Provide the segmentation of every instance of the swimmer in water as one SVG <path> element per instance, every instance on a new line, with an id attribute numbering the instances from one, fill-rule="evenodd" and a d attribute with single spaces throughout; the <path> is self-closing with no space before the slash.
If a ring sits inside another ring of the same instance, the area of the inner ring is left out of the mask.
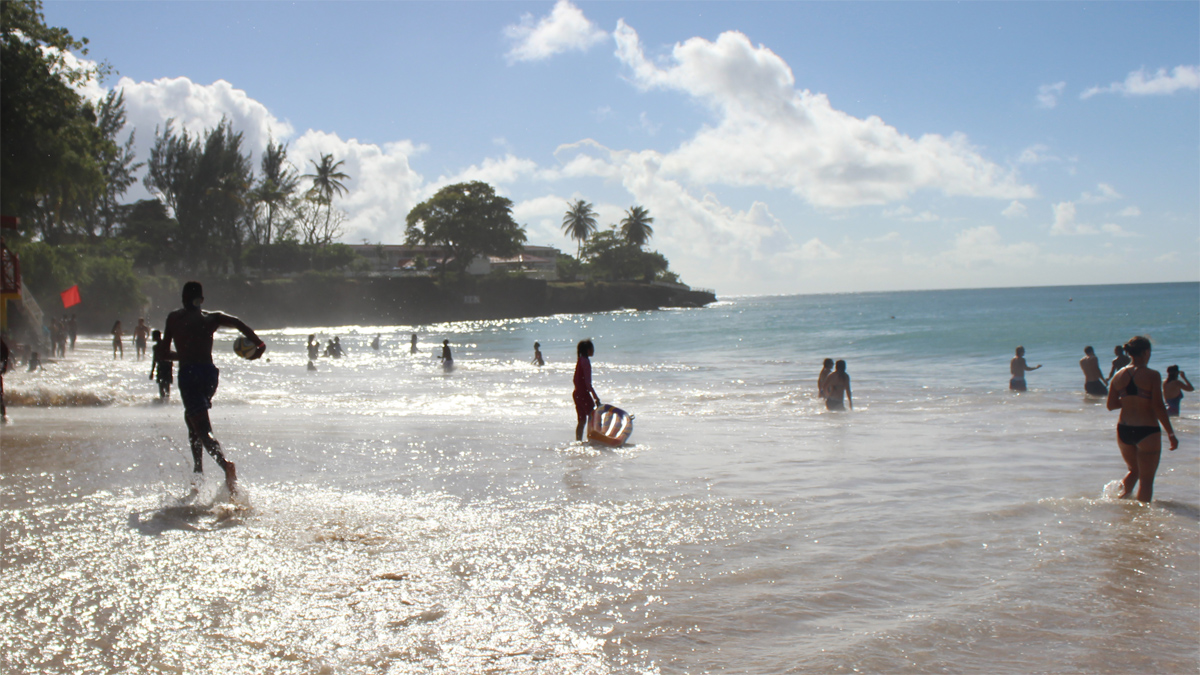
<path id="1" fill-rule="evenodd" d="M 825 392 L 826 384 L 828 378 L 832 372 L 835 365 L 833 359 L 828 358 L 824 359 L 822 368 L 818 376 L 818 389 L 817 394 L 818 398 L 825 398 L 826 394 Z"/>
<path id="2" fill-rule="evenodd" d="M 1010 390 L 1019 391 L 1027 391 L 1024 373 L 1042 368 L 1041 364 L 1035 367 L 1029 367 L 1024 357 L 1025 351 L 1024 346 L 1018 346 L 1015 351 L 1015 356 L 1010 363 L 1010 370 L 1012 377 L 1009 384 Z"/>
<path id="3" fill-rule="evenodd" d="M 539 366 L 543 366 L 545 362 L 543 357 L 540 351 L 540 343 L 535 341 L 534 346 L 534 356 L 532 360 L 532 364 Z"/>
<path id="4" fill-rule="evenodd" d="M 825 382 L 825 397 L 827 409 L 832 411 L 845 409 L 846 405 L 843 404 L 843 393 L 850 411 L 853 411 L 850 377 L 846 371 L 846 361 L 838 360 L 835 365 L 835 370 L 827 378 Z"/>
<path id="5" fill-rule="evenodd" d="M 1180 416 L 1180 407 L 1183 397 L 1183 392 L 1193 392 L 1194 388 L 1176 364 L 1167 368 L 1167 379 L 1163 384 L 1163 396 L 1168 416 L 1175 417 Z"/>
<path id="6" fill-rule="evenodd" d="M 1153 494 L 1153 482 L 1161 459 L 1162 431 L 1159 425 L 1167 431 L 1171 452 L 1178 448 L 1178 440 L 1171 425 L 1163 400 L 1162 375 L 1146 366 L 1151 356 L 1151 343 L 1144 336 L 1135 336 L 1123 348 L 1133 362 L 1118 372 L 1110 382 L 1107 404 L 1108 410 L 1120 410 L 1117 428 L 1117 443 L 1129 471 L 1122 480 L 1123 488 L 1121 498 L 1127 498 L 1137 484 L 1137 500 L 1146 503 L 1150 502 Z"/>
<path id="7" fill-rule="evenodd" d="M 1079 363 L 1085 377 L 1085 392 L 1092 396 L 1103 397 L 1107 395 L 1107 389 L 1104 378 L 1100 369 L 1098 357 L 1095 354 L 1092 346 L 1086 346 L 1084 350 L 1086 356 L 1081 359 Z"/>
<path id="8" fill-rule="evenodd" d="M 1126 354 L 1123 345 L 1118 345 L 1114 347 L 1114 353 L 1115 357 L 1111 363 L 1110 372 L 1107 378 L 1110 383 L 1116 372 L 1127 366 L 1130 362 L 1130 358 Z"/>
<path id="9" fill-rule="evenodd" d="M 144 318 L 139 318 L 134 334 L 136 355 L 138 360 L 144 359 L 147 349 L 147 339 L 150 334 L 150 328 L 146 324 Z"/>

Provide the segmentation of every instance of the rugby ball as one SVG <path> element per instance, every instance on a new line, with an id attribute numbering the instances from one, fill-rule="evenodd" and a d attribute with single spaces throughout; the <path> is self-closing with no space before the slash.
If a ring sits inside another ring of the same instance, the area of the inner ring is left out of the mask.
<path id="1" fill-rule="evenodd" d="M 257 344 L 244 336 L 240 336 L 233 342 L 233 351 L 239 356 L 246 359 L 254 359 L 259 357 L 265 349 L 265 344 L 263 350 L 260 350 Z"/>

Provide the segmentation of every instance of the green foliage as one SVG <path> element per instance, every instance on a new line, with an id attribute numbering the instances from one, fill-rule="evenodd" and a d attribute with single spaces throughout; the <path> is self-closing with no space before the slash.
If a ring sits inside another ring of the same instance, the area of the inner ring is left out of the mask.
<path id="1" fill-rule="evenodd" d="M 649 214 L 648 210 L 640 206 L 635 205 L 626 211 L 626 216 L 621 222 L 621 233 L 626 242 L 638 247 L 643 246 L 653 234 L 653 229 L 650 224 L 655 220 Z"/>
<path id="2" fill-rule="evenodd" d="M 287 274 L 311 271 L 341 270 L 353 266 L 360 260 L 366 261 L 347 245 L 341 244 L 320 245 L 312 244 L 302 244 L 295 240 L 286 240 L 264 245 L 252 245 L 247 248 L 244 254 L 247 266 L 258 267 L 260 272 L 270 272 Z"/>
<path id="3" fill-rule="evenodd" d="M 156 194 L 174 211 L 179 227 L 180 259 L 184 269 L 191 273 L 202 265 L 210 272 L 224 272 L 230 263 L 238 273 L 242 265 L 242 251 L 253 216 L 253 207 L 250 196 L 253 174 L 248 154 L 242 152 L 242 133 L 234 131 L 227 119 L 203 136 L 192 137 L 185 131 L 176 136 L 170 119 L 165 130 L 157 134 L 144 183 L 149 190 Z"/>
<path id="4" fill-rule="evenodd" d="M 447 257 L 453 257 L 452 265 L 463 275 L 471 262 L 479 255 L 510 257 L 519 254 L 526 240 L 525 230 L 511 218 L 512 202 L 496 194 L 492 186 L 483 182 L 476 181 L 447 186 L 438 191 L 434 196 L 413 208 L 407 218 L 406 238 L 409 244 L 422 244 L 441 247 Z M 443 279 L 446 270 L 443 264 Z"/>
<path id="5" fill-rule="evenodd" d="M 165 206 L 159 200 L 140 200 L 130 207 L 120 232 L 121 237 L 135 246 L 133 250 L 134 266 L 152 272 L 158 265 L 170 271 L 178 269 L 181 252 L 179 224 L 174 219 L 169 217 Z"/>
<path id="6" fill-rule="evenodd" d="M 71 85 L 102 74 L 98 69 L 77 69 L 69 67 L 63 54 L 68 51 L 86 52 L 86 40 L 75 40 L 66 29 L 45 26 L 40 1 L 0 1 L 0 148 L 0 212 L 21 217 L 27 227 L 52 243 L 86 232 L 81 217 L 106 187 L 101 157 L 111 150 L 111 143 L 97 128 L 94 108 L 83 100 Z"/>
<path id="7" fill-rule="evenodd" d="M 660 253 L 643 251 L 640 247 L 625 240 L 615 227 L 593 234 L 583 246 L 582 251 L 588 271 L 593 278 L 608 280 L 642 280 L 648 282 L 654 280 L 656 276 L 667 270 L 668 262 Z"/>
<path id="8" fill-rule="evenodd" d="M 91 318 L 117 316 L 134 312 L 147 301 L 141 290 L 141 282 L 135 273 L 126 247 L 119 242 L 109 242 L 93 245 L 50 245 L 43 242 L 33 242 L 18 245 L 15 250 L 21 261 L 23 280 L 48 315 L 56 316 L 63 310 L 57 294 L 78 283 L 84 304 L 70 310 Z"/>
<path id="9" fill-rule="evenodd" d="M 558 279 L 569 282 L 576 280 L 582 271 L 582 265 L 578 259 L 567 254 L 560 253 L 556 260 L 556 271 Z"/>

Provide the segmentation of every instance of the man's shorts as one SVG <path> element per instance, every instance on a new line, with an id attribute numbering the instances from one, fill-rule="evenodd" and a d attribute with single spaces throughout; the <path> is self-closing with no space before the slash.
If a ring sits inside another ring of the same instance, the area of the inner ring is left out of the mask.
<path id="1" fill-rule="evenodd" d="M 212 363 L 191 363 L 180 365 L 178 377 L 178 389 L 185 408 L 185 415 L 192 415 L 205 412 L 211 408 L 211 401 L 217 390 L 219 374 L 219 370 Z"/>

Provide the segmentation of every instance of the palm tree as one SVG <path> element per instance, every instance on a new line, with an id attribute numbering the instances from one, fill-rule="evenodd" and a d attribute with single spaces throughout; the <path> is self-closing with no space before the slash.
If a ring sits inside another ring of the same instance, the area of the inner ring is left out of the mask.
<path id="1" fill-rule="evenodd" d="M 316 174 L 307 174 L 302 177 L 311 179 L 313 183 L 307 194 L 308 198 L 326 207 L 326 229 L 327 232 L 332 211 L 332 198 L 349 192 L 341 181 L 350 179 L 350 176 L 337 170 L 345 161 L 334 162 L 332 154 L 322 154 L 320 163 L 310 160 L 316 170 Z"/>
<path id="2" fill-rule="evenodd" d="M 269 245 L 273 238 L 277 213 L 285 207 L 299 183 L 299 179 L 287 159 L 287 147 L 283 144 L 276 144 L 271 140 L 261 158 L 262 180 L 253 192 L 254 198 L 265 207 L 265 221 L 259 222 L 255 234 L 258 243 Z"/>
<path id="3" fill-rule="evenodd" d="M 621 222 L 621 234 L 627 242 L 640 248 L 648 241 L 653 234 L 653 229 L 650 225 L 655 219 L 649 216 L 648 210 L 643 207 L 636 205 L 626 211 L 626 216 Z"/>
<path id="4" fill-rule="evenodd" d="M 569 204 L 569 208 L 562 221 L 562 229 L 571 238 L 578 241 L 577 257 L 581 255 L 582 245 L 596 229 L 597 220 L 591 204 L 579 199 Z"/>

